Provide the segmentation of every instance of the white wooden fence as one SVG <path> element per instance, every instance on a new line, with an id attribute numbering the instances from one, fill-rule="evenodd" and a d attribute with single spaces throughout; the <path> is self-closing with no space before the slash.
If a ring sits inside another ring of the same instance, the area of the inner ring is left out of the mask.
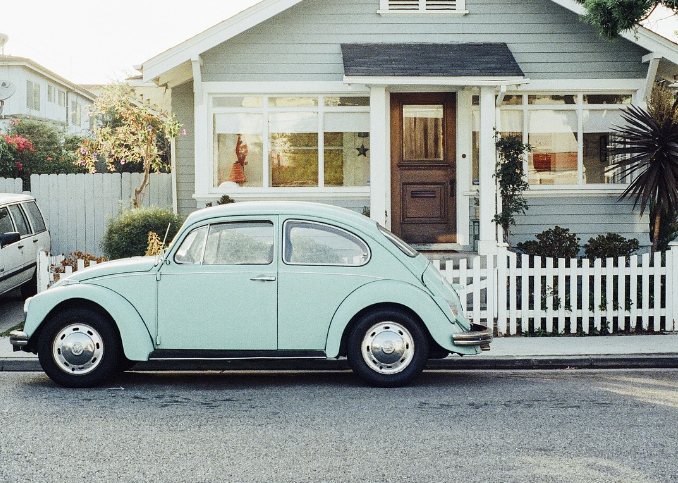
<path id="1" fill-rule="evenodd" d="M 22 188 L 23 183 L 21 179 L 17 178 L 18 179 L 10 178 L 0 178 L 0 193 L 6 193 L 19 194 L 23 193 L 23 186 Z"/>
<path id="2" fill-rule="evenodd" d="M 441 270 L 448 281 L 464 287 L 460 290 L 463 307 L 470 319 L 488 324 L 501 335 L 513 335 L 527 332 L 548 334 L 553 333 L 607 333 L 629 331 L 645 331 L 654 332 L 678 330 L 678 299 L 673 298 L 678 291 L 678 243 L 663 255 L 656 252 L 653 258 L 648 254 L 617 259 L 595 260 L 592 264 L 586 259 L 560 259 L 520 256 L 503 249 L 496 255 L 473 257 L 469 263 L 464 259 L 457 262 L 449 262 Z"/>
<path id="3" fill-rule="evenodd" d="M 52 237 L 52 254 L 58 254 L 79 251 L 95 255 L 102 255 L 100 244 L 108 222 L 117 216 L 122 208 L 130 208 L 135 188 L 140 186 L 143 174 L 139 173 L 100 173 L 96 174 L 31 175 L 31 193 L 36 199 L 42 211 Z M 171 174 L 152 174 L 143 205 L 171 208 L 173 204 L 171 182 Z M 21 180 L 0 179 L 0 192 L 21 192 Z"/>

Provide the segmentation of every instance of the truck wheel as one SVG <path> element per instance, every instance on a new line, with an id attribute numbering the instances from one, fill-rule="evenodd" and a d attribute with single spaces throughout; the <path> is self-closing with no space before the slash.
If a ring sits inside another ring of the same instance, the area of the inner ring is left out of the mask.
<path id="1" fill-rule="evenodd" d="M 358 322 L 350 334 L 347 351 L 348 360 L 355 373 L 371 385 L 382 387 L 395 387 L 407 384 L 419 375 L 424 368 L 428 357 L 428 341 L 423 329 L 411 316 L 395 310 L 381 310 L 367 315 Z"/>
<path id="2" fill-rule="evenodd" d="M 38 353 L 40 364 L 47 375 L 59 385 L 67 387 L 89 387 L 96 386 L 116 372 L 120 366 L 122 348 L 119 336 L 109 321 L 99 313 L 86 309 L 69 309 L 59 313 L 50 319 L 40 337 L 38 344 Z"/>

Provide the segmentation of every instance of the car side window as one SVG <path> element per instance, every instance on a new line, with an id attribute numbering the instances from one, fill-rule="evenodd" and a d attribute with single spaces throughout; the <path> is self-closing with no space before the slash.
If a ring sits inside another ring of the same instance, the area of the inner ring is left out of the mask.
<path id="1" fill-rule="evenodd" d="M 206 237 L 208 226 L 203 226 L 192 231 L 185 237 L 181 245 L 177 251 L 174 258 L 176 263 L 185 264 L 199 264 L 201 263 L 204 250 L 204 244 Z"/>
<path id="2" fill-rule="evenodd" d="M 15 231 L 13 223 L 8 210 L 5 206 L 0 209 L 0 234 L 8 233 Z"/>
<path id="3" fill-rule="evenodd" d="M 33 228 L 34 233 L 38 233 L 46 231 L 46 225 L 43 218 L 42 214 L 34 201 L 23 204 L 24 209 Z"/>
<path id="4" fill-rule="evenodd" d="M 9 209 L 17 229 L 16 231 L 19 232 L 22 237 L 30 234 L 30 228 L 27 220 L 25 215 L 19 205 L 9 205 L 8 207 Z"/>
<path id="5" fill-rule="evenodd" d="M 214 224 L 210 226 L 205 249 L 203 265 L 267 265 L 273 263 L 274 230 L 273 223 L 268 221 L 260 222 L 239 222 Z"/>
<path id="6" fill-rule="evenodd" d="M 290 220 L 286 222 L 283 251 L 283 259 L 286 264 L 319 265 L 361 266 L 369 262 L 370 252 L 368 245 L 357 236 L 343 229 L 322 223 Z"/>

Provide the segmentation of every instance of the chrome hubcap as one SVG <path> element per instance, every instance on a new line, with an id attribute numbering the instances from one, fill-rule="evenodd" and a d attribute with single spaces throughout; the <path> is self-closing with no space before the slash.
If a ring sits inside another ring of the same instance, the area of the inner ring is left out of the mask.
<path id="1" fill-rule="evenodd" d="M 53 356 L 56 363 L 59 368 L 64 371 L 76 375 L 83 375 L 92 371 L 100 364 L 104 349 L 103 341 L 99 333 L 87 324 L 72 324 L 62 329 L 57 335 L 54 340 L 53 347 Z"/>
<path id="2" fill-rule="evenodd" d="M 383 374 L 393 374 L 401 372 L 411 363 L 415 349 L 413 340 L 409 331 L 400 324 L 392 322 L 380 322 L 372 327 L 366 334 L 361 345 L 362 356 L 367 365 L 376 372 Z"/>

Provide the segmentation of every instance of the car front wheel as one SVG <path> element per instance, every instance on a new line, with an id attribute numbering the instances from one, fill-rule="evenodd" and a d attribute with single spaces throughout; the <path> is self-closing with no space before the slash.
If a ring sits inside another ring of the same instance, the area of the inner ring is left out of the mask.
<path id="1" fill-rule="evenodd" d="M 360 320 L 351 332 L 348 343 L 347 356 L 350 364 L 355 373 L 371 385 L 382 387 L 395 387 L 407 384 L 419 375 L 424 368 L 428 357 L 428 340 L 421 326 L 409 315 L 393 310 L 382 310 L 368 315 Z"/>
<path id="2" fill-rule="evenodd" d="M 115 373 L 119 368 L 122 355 L 121 344 L 117 333 L 107 319 L 97 312 L 85 309 L 69 309 L 58 314 L 49 321 L 40 338 L 38 346 L 39 360 L 44 371 L 57 384 L 67 387 L 89 387 L 96 386 Z"/>

